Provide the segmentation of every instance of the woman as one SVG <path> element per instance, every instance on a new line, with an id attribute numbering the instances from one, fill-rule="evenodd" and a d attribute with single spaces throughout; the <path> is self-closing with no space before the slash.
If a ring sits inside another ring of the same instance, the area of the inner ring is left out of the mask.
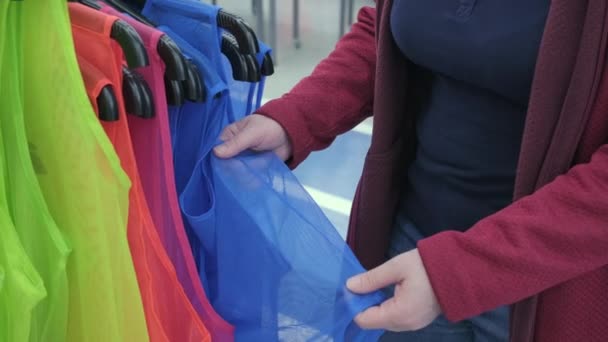
<path id="1" fill-rule="evenodd" d="M 388 333 L 384 340 L 504 341 L 504 305 L 511 305 L 511 341 L 605 341 L 608 336 L 608 251 L 608 114 L 608 70 L 605 66 L 608 31 L 608 0 L 477 1 L 473 0 L 377 0 L 376 9 L 364 8 L 350 33 L 340 41 L 334 52 L 288 94 L 263 106 L 258 113 L 228 127 L 221 138 L 226 142 L 214 151 L 226 159 L 245 149 L 273 150 L 295 168 L 310 152 L 327 147 L 337 135 L 346 132 L 373 112 L 374 126 L 372 142 L 354 201 L 348 242 L 369 272 L 350 280 L 347 286 L 357 294 L 395 285 L 394 298 L 361 314 L 356 322 L 364 328 L 383 328 L 403 334 Z"/>

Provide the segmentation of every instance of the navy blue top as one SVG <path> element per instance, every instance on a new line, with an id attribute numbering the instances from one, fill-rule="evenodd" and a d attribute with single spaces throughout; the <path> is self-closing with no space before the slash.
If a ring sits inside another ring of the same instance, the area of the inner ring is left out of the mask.
<path id="1" fill-rule="evenodd" d="M 507 206 L 512 200 L 515 176 L 535 65 L 548 11 L 550 0 L 507 0 L 394 0 L 391 16 L 391 28 L 396 43 L 413 66 L 411 86 L 416 93 L 417 131 L 416 157 L 408 172 L 409 185 L 403 196 L 400 211 L 415 224 L 425 237 L 443 230 L 466 230 L 479 220 Z"/>

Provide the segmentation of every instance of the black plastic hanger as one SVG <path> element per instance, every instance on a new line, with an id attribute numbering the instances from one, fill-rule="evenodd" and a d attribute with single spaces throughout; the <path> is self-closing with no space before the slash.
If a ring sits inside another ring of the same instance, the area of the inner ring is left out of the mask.
<path id="1" fill-rule="evenodd" d="M 128 65 L 133 68 L 145 66 L 149 64 L 148 56 L 143 42 L 141 38 L 133 28 L 125 22 L 121 20 L 117 20 L 113 25 L 111 30 L 110 37 L 119 43 L 124 53 Z M 97 2 L 92 0 L 68 0 L 68 2 L 77 2 L 97 10 L 101 9 Z"/>
<path id="2" fill-rule="evenodd" d="M 264 55 L 264 57 L 261 70 L 263 76 L 270 76 L 274 74 L 275 70 L 274 66 L 274 62 L 270 53 L 269 52 Z"/>
<path id="3" fill-rule="evenodd" d="M 184 59 L 180 49 L 168 35 L 162 35 L 157 46 L 157 50 L 166 67 L 166 74 L 169 79 L 176 80 L 185 80 L 187 76 L 186 67 Z"/>
<path id="4" fill-rule="evenodd" d="M 145 8 L 146 0 L 128 0 L 129 6 L 133 7 L 135 9 L 140 12 L 143 11 L 144 6 Z"/>
<path id="5" fill-rule="evenodd" d="M 261 68 L 261 72 L 263 76 L 269 76 L 273 75 L 275 70 L 274 66 L 274 62 L 270 52 L 267 52 L 264 56 L 264 57 Z M 244 23 L 245 25 L 249 31 L 251 35 L 255 37 L 256 47 L 256 51 L 260 52 L 259 42 L 257 38 L 254 30 L 245 22 Z"/>
<path id="6" fill-rule="evenodd" d="M 125 108 L 128 114 L 141 117 L 145 117 L 149 112 L 150 107 L 146 102 L 145 94 L 143 94 L 143 89 L 141 85 L 141 81 L 137 76 L 141 77 L 133 71 L 123 66 L 123 83 L 122 87 L 124 100 L 125 104 Z"/>
<path id="7" fill-rule="evenodd" d="M 101 91 L 96 100 L 98 111 L 98 115 L 100 120 L 105 121 L 117 121 L 119 118 L 119 107 L 117 99 L 112 85 L 106 85 Z"/>
<path id="8" fill-rule="evenodd" d="M 153 95 L 148 83 L 144 80 L 142 76 L 135 72 L 136 76 L 138 80 L 137 84 L 138 84 L 142 98 L 143 110 L 140 116 L 145 119 L 150 119 L 155 117 L 155 108 Z"/>
<path id="9" fill-rule="evenodd" d="M 144 111 L 144 106 L 142 96 L 140 92 L 141 91 L 131 71 L 127 68 L 123 67 L 123 81 L 122 88 L 125 105 L 125 108 L 128 114 L 140 116 Z"/>
<path id="10" fill-rule="evenodd" d="M 183 87 L 182 82 L 184 81 L 172 80 L 168 79 L 165 75 L 164 79 L 167 103 L 172 106 L 180 106 L 184 104 L 185 100 L 185 96 Z"/>
<path id="11" fill-rule="evenodd" d="M 249 66 L 245 57 L 245 56 L 240 53 L 239 50 L 238 44 L 233 36 L 227 32 L 223 32 L 222 37 L 221 50 L 222 54 L 226 56 L 230 63 L 232 68 L 232 76 L 234 80 L 248 82 L 249 80 Z"/>
<path id="12" fill-rule="evenodd" d="M 252 55 L 245 55 L 245 57 L 248 67 L 249 72 L 248 73 L 248 82 L 255 83 L 261 81 L 262 76 L 261 71 L 261 66 L 259 65 L 256 57 Z"/>
<path id="13" fill-rule="evenodd" d="M 102 0 L 107 4 L 111 6 L 121 12 L 125 13 L 139 21 L 146 24 L 152 26 L 156 27 L 151 21 L 141 14 L 141 12 L 145 5 L 145 0 L 140 1 L 136 1 L 130 0 L 128 4 L 121 0 Z M 136 8 L 133 7 L 133 3 L 135 3 Z"/>
<path id="14" fill-rule="evenodd" d="M 199 69 L 190 59 L 185 59 L 187 74 L 186 80 L 182 81 L 184 91 L 186 97 L 189 101 L 201 103 L 206 101 L 206 90 L 204 86 L 204 82 L 201 78 Z"/>
<path id="15" fill-rule="evenodd" d="M 158 43 L 157 50 L 166 67 L 164 77 L 167 100 L 170 105 L 183 105 L 186 95 L 180 82 L 186 82 L 189 77 L 187 64 L 185 59 L 179 48 L 169 36 L 163 35 Z"/>
<path id="16" fill-rule="evenodd" d="M 256 54 L 259 50 L 259 46 L 257 46 L 257 39 L 243 19 L 233 14 L 220 10 L 217 17 L 217 22 L 218 26 L 231 32 L 236 38 L 239 44 L 242 53 L 247 54 Z M 129 0 L 129 5 L 124 4 L 121 0 L 109 0 L 108 3 L 121 3 L 122 6 L 129 8 L 133 11 L 137 11 L 139 16 L 141 16 L 141 12 L 145 6 L 146 0 Z"/>
<path id="17" fill-rule="evenodd" d="M 218 20 L 224 20 L 223 24 L 228 23 L 231 25 L 219 25 L 232 33 L 238 44 L 240 53 L 247 55 L 254 55 L 254 60 L 258 60 L 255 56 L 260 52 L 260 45 L 254 30 L 242 19 L 236 15 L 221 11 L 219 16 L 218 14 Z M 271 76 L 274 72 L 274 62 L 270 53 L 266 53 L 262 62 L 262 65 L 255 68 L 255 77 L 250 76 L 250 82 L 258 82 L 261 78 L 261 76 Z M 240 45 L 246 42 L 247 48 L 243 49 Z M 241 33 L 240 30 L 246 30 L 246 33 Z M 247 35 L 247 38 L 242 37 Z M 249 59 L 251 57 L 245 57 Z M 234 31 L 236 26 L 236 31 Z"/>
<path id="18" fill-rule="evenodd" d="M 238 43 L 235 37 L 230 33 L 226 31 L 222 33 L 222 53 L 226 55 L 231 64 L 233 71 L 233 78 L 238 81 L 250 82 L 254 83 L 260 81 L 262 76 L 261 70 L 261 66 L 258 64 L 257 59 L 254 55 L 240 53 Z"/>
<path id="19" fill-rule="evenodd" d="M 68 0 L 68 2 L 77 2 L 87 6 L 98 10 L 102 8 L 94 1 L 92 0 Z"/>
<path id="20" fill-rule="evenodd" d="M 157 50 L 166 66 L 165 79 L 165 87 L 169 104 L 174 105 L 182 104 L 184 99 L 182 96 L 191 101 L 200 102 L 204 101 L 205 96 L 204 89 L 204 83 L 200 77 L 199 73 L 192 70 L 193 66 L 189 64 L 177 45 L 167 35 L 163 35 L 160 40 Z M 107 4 L 145 24 L 155 27 L 158 26 L 140 13 L 146 1 L 130 1 L 130 5 L 125 4 L 122 0 L 104 0 Z M 169 82 L 174 80 L 183 81 L 181 85 L 177 82 Z M 136 9 L 131 6 L 135 4 Z"/>
<path id="21" fill-rule="evenodd" d="M 117 20 L 113 25 L 110 33 L 111 38 L 118 42 L 124 53 L 127 64 L 129 67 L 134 68 L 141 67 L 149 65 L 148 56 L 143 42 L 141 38 L 137 33 L 135 29 L 122 20 Z"/>
<path id="22" fill-rule="evenodd" d="M 169 78 L 173 80 L 184 80 L 186 76 L 185 66 L 180 49 L 168 36 L 164 35 L 163 34 L 157 47 L 158 52 L 166 66 L 166 72 Z M 134 9 L 120 0 L 104 0 L 104 2 L 117 10 L 130 16 L 136 20 L 152 27 L 156 27 L 155 23 L 154 23 Z"/>
<path id="23" fill-rule="evenodd" d="M 256 55 L 259 51 L 259 45 L 256 37 L 251 28 L 247 25 L 243 19 L 233 14 L 220 10 L 217 17 L 217 22 L 218 26 L 230 32 L 236 39 L 238 43 L 239 49 L 242 54 Z"/>

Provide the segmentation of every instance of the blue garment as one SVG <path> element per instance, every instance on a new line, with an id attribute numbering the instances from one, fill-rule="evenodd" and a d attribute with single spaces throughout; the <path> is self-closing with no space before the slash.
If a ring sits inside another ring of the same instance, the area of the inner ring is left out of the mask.
<path id="1" fill-rule="evenodd" d="M 391 27 L 396 43 L 411 63 L 416 95 L 417 135 L 417 153 L 408 173 L 409 185 L 403 197 L 401 210 L 411 219 L 426 237 L 444 230 L 466 230 L 481 219 L 492 214 L 510 204 L 512 200 L 517 165 L 535 65 L 550 0 L 533 1 L 519 0 L 505 2 L 497 1 L 395 0 L 392 8 Z"/>
<path id="2" fill-rule="evenodd" d="M 200 157 L 209 154 L 215 142 L 207 137 L 217 137 L 230 118 L 229 110 L 228 87 L 215 67 L 207 57 L 195 48 L 185 39 L 170 27 L 162 25 L 157 28 L 167 34 L 178 46 L 184 55 L 196 65 L 200 72 L 209 98 L 202 103 L 187 102 L 180 107 L 170 106 L 171 135 L 172 135 L 177 190 L 180 195 L 191 176 L 194 167 Z"/>
<path id="3" fill-rule="evenodd" d="M 263 95 L 263 91 L 265 86 L 266 80 L 266 76 L 263 75 L 260 81 L 255 85 L 252 98 L 251 100 L 254 105 L 253 109 L 256 110 L 260 108 L 262 104 Z M 259 43 L 260 47 L 260 51 L 257 55 L 257 61 L 262 68 L 264 61 L 264 56 L 272 54 L 272 49 L 263 42 L 261 40 Z"/>
<path id="4" fill-rule="evenodd" d="M 208 155 L 216 142 L 214 138 L 219 136 L 222 129 L 228 122 L 228 88 L 217 73 L 215 68 L 205 56 L 194 48 L 180 36 L 167 26 L 161 26 L 157 28 L 167 34 L 179 47 L 184 55 L 192 61 L 200 71 L 208 96 L 207 100 L 203 103 L 187 102 L 180 107 L 169 106 L 169 115 L 173 148 L 175 180 L 178 196 L 180 196 L 191 178 L 196 165 L 201 157 Z M 213 255 L 214 251 L 203 251 L 200 240 L 215 240 L 214 236 L 206 235 L 207 230 L 197 230 L 185 216 L 184 225 L 203 287 L 208 295 L 210 291 L 205 270 L 206 266 L 212 272 L 215 263 L 206 260 L 206 255 Z M 200 192 L 197 201 L 198 210 L 213 213 L 213 197 L 210 191 Z"/>
<path id="5" fill-rule="evenodd" d="M 426 328 L 413 332 L 396 333 L 388 332 L 384 334 L 380 341 L 385 342 L 502 342 L 508 342 L 509 338 L 509 307 L 501 307 L 497 309 L 483 314 L 468 320 L 456 323 L 451 323 L 442 315 Z M 397 218 L 395 226 L 391 245 L 388 255 L 391 258 L 415 248 L 418 241 L 424 238 L 415 225 L 401 214 Z M 392 292 L 388 291 L 390 296 L 392 296 Z"/>
<path id="6" fill-rule="evenodd" d="M 363 331 L 352 321 L 356 315 L 370 306 L 379 304 L 385 297 L 379 292 L 363 296 L 353 295 L 345 287 L 346 279 L 364 270 L 340 236 L 286 166 L 273 154 L 245 154 L 229 160 L 217 160 L 211 152 L 223 127 L 235 120 L 226 84 L 221 76 L 225 65 L 215 66 L 212 51 L 203 52 L 193 42 L 207 40 L 205 34 L 215 37 L 215 32 L 193 22 L 189 18 L 196 18 L 207 4 L 182 0 L 150 0 L 145 7 L 157 9 L 152 19 L 163 24 L 159 29 L 166 33 L 197 66 L 203 76 L 210 95 L 207 103 L 188 103 L 180 107 L 170 109 L 177 186 L 186 227 L 202 282 L 212 305 L 221 316 L 235 327 L 236 341 L 320 340 L 349 341 L 375 341 L 382 331 Z M 248 84 L 247 101 L 252 105 L 261 99 L 263 88 L 261 84 Z"/>
<path id="7" fill-rule="evenodd" d="M 189 0 L 148 0 L 142 13 L 147 17 L 159 24 L 169 26 L 175 33 L 180 35 L 185 41 L 207 58 L 217 74 L 228 86 L 231 100 L 228 104 L 228 111 L 231 121 L 235 121 L 249 114 L 260 106 L 265 79 L 264 77 L 261 82 L 255 83 L 236 81 L 232 78 L 232 70 L 229 60 L 221 52 L 222 30 L 217 23 L 217 17 L 220 7 Z M 256 56 L 260 65 L 263 60 L 264 54 L 272 50 L 263 43 L 259 41 L 260 51 Z"/>
<path id="8" fill-rule="evenodd" d="M 231 76 L 232 74 L 232 68 L 227 58 L 223 57 L 224 65 L 228 79 L 230 96 L 235 120 L 239 120 L 250 114 L 254 111 L 261 107 L 262 98 L 266 80 L 266 76 L 262 76 L 260 81 L 253 83 L 234 80 Z M 258 64 L 261 68 L 263 64 L 265 55 L 272 52 L 271 48 L 261 41 L 259 41 L 260 50 L 255 56 Z"/>
<path id="9" fill-rule="evenodd" d="M 227 75 L 225 74 L 223 64 L 223 56 L 221 52 L 221 42 L 222 32 L 217 23 L 217 16 L 220 10 L 219 7 L 192 0 L 147 0 L 141 13 L 157 24 L 170 27 L 175 33 L 179 35 L 195 49 L 207 57 L 214 68 L 224 82 L 228 81 Z"/>
<path id="10" fill-rule="evenodd" d="M 207 250 L 215 250 L 214 262 L 218 263 L 213 272 L 206 272 L 210 286 L 210 298 L 217 312 L 235 326 L 236 341 L 319 341 L 323 340 L 344 341 L 377 341 L 382 331 L 362 331 L 353 321 L 355 316 L 368 307 L 379 304 L 384 298 L 380 292 L 358 297 L 345 288 L 346 279 L 364 270 L 335 229 L 283 162 L 272 153 L 257 154 L 245 153 L 233 159 L 221 160 L 213 157 L 201 159 L 182 197 L 183 208 L 192 225 L 197 229 L 212 231 L 206 235 L 215 235 L 215 240 L 207 239 L 200 241 Z M 201 211 L 196 205 L 201 194 L 213 191 L 214 213 Z"/>

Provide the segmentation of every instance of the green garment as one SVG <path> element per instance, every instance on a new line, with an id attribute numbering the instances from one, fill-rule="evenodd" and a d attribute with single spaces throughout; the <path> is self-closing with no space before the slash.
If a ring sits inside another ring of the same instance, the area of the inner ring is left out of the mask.
<path id="1" fill-rule="evenodd" d="M 66 266 L 70 248 L 50 214 L 39 186 L 31 159 L 23 120 L 22 85 L 23 67 L 22 63 L 23 42 L 20 16 L 22 11 L 20 2 L 11 3 L 9 22 L 11 26 L 6 31 L 10 48 L 4 50 L 5 71 L 0 81 L 0 89 L 2 108 L 0 112 L 0 133 L 5 146 L 4 157 L 5 162 L 4 187 L 5 193 L 0 196 L 6 196 L 9 212 L 22 245 L 33 265 L 41 277 L 48 295 L 34 308 L 31 325 L 29 342 L 66 341 L 68 311 L 68 287 Z"/>
<path id="2" fill-rule="evenodd" d="M 30 330 L 34 309 L 46 295 L 46 293 L 42 279 L 35 269 L 21 243 L 15 227 L 9 215 L 9 211 L 5 193 L 6 174 L 5 155 L 6 148 L 10 148 L 13 146 L 6 146 L 4 141 L 0 138 L 0 267 L 3 271 L 0 292 L 0 342 L 25 342 L 29 340 Z M 7 59 L 5 54 L 9 55 L 12 50 L 16 49 L 19 36 L 13 29 L 20 24 L 18 13 L 11 3 L 2 1 L 0 5 L 0 16 L 2 28 L 0 32 L 0 79 L 3 84 L 10 82 L 13 86 L 16 65 L 12 58 Z M 19 106 L 20 98 L 6 95 L 0 90 L 0 116 L 8 115 Z"/>
<path id="3" fill-rule="evenodd" d="M 25 129 L 32 161 L 41 190 L 51 215 L 64 236 L 69 240 L 72 250 L 67 266 L 69 290 L 67 332 L 67 341 L 149 341 L 142 303 L 127 240 L 128 197 L 130 182 L 121 167 L 117 156 L 95 115 L 87 97 L 75 54 L 66 0 L 27 0 L 20 3 L 22 11 L 24 48 L 23 53 L 23 96 Z"/>

